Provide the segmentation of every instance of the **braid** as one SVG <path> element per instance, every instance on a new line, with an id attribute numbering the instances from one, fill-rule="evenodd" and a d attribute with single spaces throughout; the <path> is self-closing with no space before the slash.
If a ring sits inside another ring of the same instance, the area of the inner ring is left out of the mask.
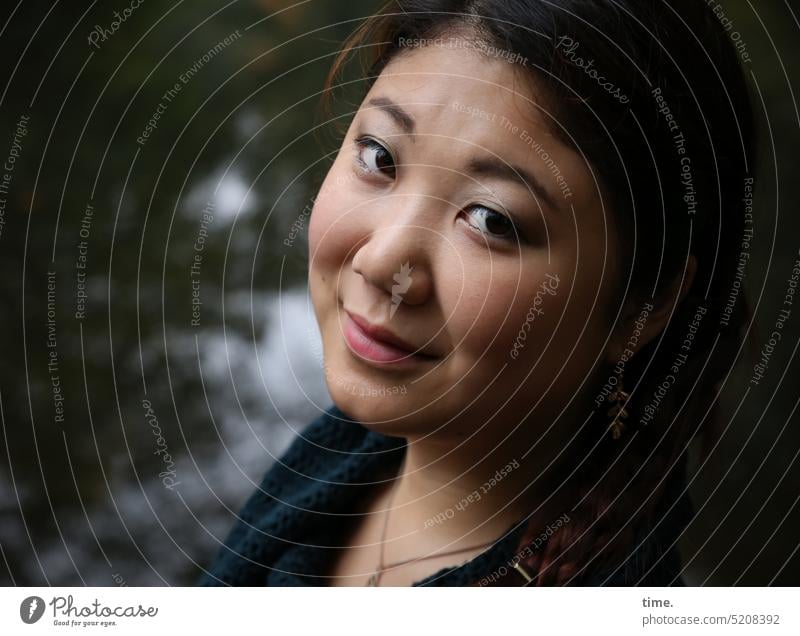
<path id="1" fill-rule="evenodd" d="M 571 520 L 542 547 L 521 563 L 534 579 L 534 584 L 542 586 L 581 584 L 598 571 L 606 571 L 621 565 L 636 542 L 638 531 L 652 523 L 668 482 L 664 477 L 674 460 L 672 452 L 658 452 L 647 461 L 635 442 L 618 458 L 614 466 L 598 480 L 581 480 L 582 486 L 574 489 L 578 503 L 570 514 Z M 532 542 L 532 524 L 528 525 L 520 550 Z M 592 467 L 592 472 L 599 474 L 600 465 Z"/>

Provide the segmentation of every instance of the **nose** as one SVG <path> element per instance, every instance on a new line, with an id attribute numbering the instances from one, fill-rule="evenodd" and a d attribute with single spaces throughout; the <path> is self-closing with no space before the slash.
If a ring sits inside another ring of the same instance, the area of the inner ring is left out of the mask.
<path id="1" fill-rule="evenodd" d="M 436 233 L 429 228 L 408 223 L 395 223 L 374 229 L 353 256 L 352 269 L 363 277 L 365 281 L 389 295 L 393 304 L 406 303 L 412 305 L 421 305 L 429 299 L 433 292 L 433 282 L 431 272 L 431 256 L 432 242 L 437 240 Z"/>

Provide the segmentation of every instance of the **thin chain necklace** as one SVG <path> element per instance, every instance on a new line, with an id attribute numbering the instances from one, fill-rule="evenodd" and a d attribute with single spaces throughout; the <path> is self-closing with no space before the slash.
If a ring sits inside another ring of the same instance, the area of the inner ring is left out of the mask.
<path id="1" fill-rule="evenodd" d="M 383 573 L 386 569 L 403 565 L 412 561 L 422 561 L 428 559 L 450 555 L 489 546 L 496 541 L 495 539 L 481 544 L 420 557 L 416 557 L 393 563 L 388 566 L 384 566 L 384 553 L 386 534 L 388 523 L 389 515 L 397 490 L 397 486 L 395 486 L 392 491 L 388 505 L 385 513 L 381 539 L 378 566 L 374 572 L 369 578 L 365 586 L 378 586 Z M 405 457 L 402 464 L 400 474 L 402 474 L 402 469 L 405 464 Z"/>

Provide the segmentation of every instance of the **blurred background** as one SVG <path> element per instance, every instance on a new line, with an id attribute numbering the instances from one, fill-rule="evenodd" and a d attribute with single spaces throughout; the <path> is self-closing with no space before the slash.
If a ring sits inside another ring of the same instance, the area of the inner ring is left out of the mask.
<path id="1" fill-rule="evenodd" d="M 369 0 L 284 2 L 278 0 L 50 3 L 11 0 L 0 17 L 0 236 L 0 424 L 0 585 L 189 585 L 209 562 L 243 502 L 294 435 L 331 403 L 324 382 L 319 336 L 306 290 L 308 216 L 312 200 L 338 147 L 336 130 L 321 116 L 319 105 L 324 78 L 345 37 L 381 3 Z M 691 487 L 698 515 L 681 544 L 690 585 L 800 585 L 800 489 L 797 343 L 800 309 L 796 307 L 762 381 L 738 410 L 733 408 L 753 373 L 753 361 L 743 361 L 726 387 L 726 432 L 709 461 L 697 470 Z M 780 0 L 757 4 L 720 1 L 746 48 L 765 144 L 755 204 L 759 220 L 745 283 L 756 307 L 758 348 L 769 340 L 800 245 L 796 156 L 800 134 L 797 3 Z M 335 111 L 345 124 L 356 103 L 343 100 Z"/>

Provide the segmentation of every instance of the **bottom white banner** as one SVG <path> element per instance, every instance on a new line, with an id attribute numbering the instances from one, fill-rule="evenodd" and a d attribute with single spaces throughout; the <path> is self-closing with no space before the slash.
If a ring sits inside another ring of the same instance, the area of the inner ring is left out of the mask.
<path id="1" fill-rule="evenodd" d="M 520 634 L 561 631 L 609 634 L 674 633 L 720 634 L 800 634 L 797 609 L 799 588 L 715 588 L 421 588 L 162 588 L 0 588 L 0 635 L 60 633 L 173 634 L 185 628 L 196 628 L 202 634 L 218 633 L 231 636 L 231 630 L 256 628 L 266 634 L 279 629 L 281 633 L 372 634 L 408 635 L 411 628 L 426 634 L 462 629 L 464 634 L 497 633 Z"/>

